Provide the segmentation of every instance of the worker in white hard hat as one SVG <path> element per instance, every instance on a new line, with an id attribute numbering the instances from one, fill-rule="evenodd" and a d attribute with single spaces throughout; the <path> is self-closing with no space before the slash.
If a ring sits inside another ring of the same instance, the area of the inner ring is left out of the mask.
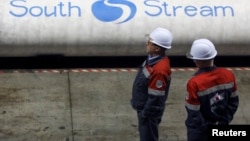
<path id="1" fill-rule="evenodd" d="M 216 49 L 214 45 L 210 40 L 206 39 L 198 39 L 193 42 L 190 50 L 187 54 L 187 58 L 193 59 L 195 63 L 199 70 L 188 80 L 186 87 L 186 91 L 185 106 L 187 113 L 187 117 L 185 123 L 187 130 L 187 137 L 188 141 L 208 141 L 210 130 L 208 133 L 208 126 L 217 124 L 222 125 L 228 125 L 233 119 L 236 112 L 238 108 L 239 102 L 239 98 L 237 92 L 237 86 L 235 76 L 232 71 L 222 68 L 216 67 L 214 64 L 214 58 L 216 57 L 217 53 Z"/>
<path id="2" fill-rule="evenodd" d="M 138 118 L 138 128 L 140 137 L 140 141 L 158 141 L 159 139 L 158 128 L 162 118 L 165 107 L 165 103 L 167 99 L 168 95 L 171 77 L 171 73 L 170 60 L 165 52 L 171 48 L 172 40 L 172 33 L 167 29 L 160 27 L 158 27 L 151 32 L 149 36 L 148 40 L 146 44 L 146 51 L 148 55 L 147 59 L 143 62 L 139 69 L 134 81 L 132 91 L 131 106 L 136 110 Z"/>

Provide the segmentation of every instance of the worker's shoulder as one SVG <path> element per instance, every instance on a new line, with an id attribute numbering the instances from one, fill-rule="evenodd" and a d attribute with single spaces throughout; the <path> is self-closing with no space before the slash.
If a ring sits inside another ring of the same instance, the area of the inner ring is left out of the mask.
<path id="1" fill-rule="evenodd" d="M 170 72 L 171 74 L 171 68 L 170 63 L 168 58 L 164 57 L 164 58 L 160 60 L 160 61 L 155 64 L 153 68 L 154 68 L 154 73 L 165 73 L 163 74 L 167 73 L 169 74 Z"/>
<path id="2" fill-rule="evenodd" d="M 231 70 L 227 68 L 223 67 L 217 67 L 216 70 L 218 72 L 228 74 L 234 75 L 234 72 Z"/>

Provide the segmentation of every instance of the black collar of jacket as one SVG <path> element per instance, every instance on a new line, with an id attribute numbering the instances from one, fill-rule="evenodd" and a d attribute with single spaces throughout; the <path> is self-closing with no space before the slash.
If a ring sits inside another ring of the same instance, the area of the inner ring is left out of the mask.
<path id="1" fill-rule="evenodd" d="M 197 75 L 204 72 L 208 72 L 216 69 L 217 68 L 214 64 L 214 66 L 204 68 L 200 68 L 194 75 Z"/>
<path id="2" fill-rule="evenodd" d="M 164 55 L 160 55 L 152 59 L 147 59 L 147 64 L 150 66 L 152 66 L 158 62 L 163 58 L 166 56 Z"/>

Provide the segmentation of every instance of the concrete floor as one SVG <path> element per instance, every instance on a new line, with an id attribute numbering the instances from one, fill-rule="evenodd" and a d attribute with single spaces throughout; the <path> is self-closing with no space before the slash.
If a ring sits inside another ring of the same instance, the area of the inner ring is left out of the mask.
<path id="1" fill-rule="evenodd" d="M 137 129 L 137 120 L 135 111 L 130 106 L 131 89 L 133 80 L 136 74 L 137 70 L 132 68 L 125 68 L 121 69 L 84 69 L 50 70 L 2 70 L 0 74 L 0 141 L 139 141 Z M 191 76 L 195 72 L 195 68 L 173 68 L 173 76 L 166 110 L 160 128 L 160 141 L 186 141 L 186 131 L 184 123 L 186 116 L 186 112 L 184 107 L 185 87 L 185 83 Z M 250 83 L 250 68 L 229 68 L 236 74 L 240 99 L 240 106 L 236 114 L 232 124 L 250 124 L 250 97 L 249 93 Z"/>

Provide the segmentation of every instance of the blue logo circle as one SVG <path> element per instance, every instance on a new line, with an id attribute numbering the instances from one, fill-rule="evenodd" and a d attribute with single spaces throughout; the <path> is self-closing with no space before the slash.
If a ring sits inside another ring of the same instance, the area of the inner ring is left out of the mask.
<path id="1" fill-rule="evenodd" d="M 97 0 L 92 6 L 92 12 L 97 19 L 104 22 L 113 22 L 118 24 L 126 22 L 130 20 L 134 17 L 136 12 L 136 8 L 135 4 L 127 0 Z"/>

